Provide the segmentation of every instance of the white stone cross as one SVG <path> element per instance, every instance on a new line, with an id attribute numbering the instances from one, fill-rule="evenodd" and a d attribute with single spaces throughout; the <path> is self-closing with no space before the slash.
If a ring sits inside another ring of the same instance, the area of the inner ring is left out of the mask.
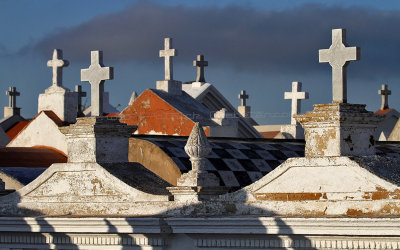
<path id="1" fill-rule="evenodd" d="M 83 112 L 82 107 L 82 97 L 86 97 L 87 93 L 83 91 L 82 90 L 82 86 L 80 85 L 76 85 L 75 87 L 75 91 L 78 95 L 78 113 L 79 113 Z"/>
<path id="2" fill-rule="evenodd" d="M 16 96 L 20 96 L 20 92 L 16 91 L 16 87 L 9 87 L 9 89 L 10 90 L 6 91 L 6 95 L 10 96 L 9 97 L 9 107 L 16 108 Z"/>
<path id="3" fill-rule="evenodd" d="M 329 49 L 323 49 L 319 50 L 319 63 L 329 62 L 332 68 L 332 82 L 333 102 L 338 103 L 347 103 L 347 83 L 346 68 L 349 62 L 360 59 L 360 48 L 356 47 L 346 47 L 346 29 L 332 29 L 332 44 Z"/>
<path id="4" fill-rule="evenodd" d="M 91 116 L 103 116 L 103 102 L 104 84 L 105 80 L 113 80 L 113 67 L 103 67 L 103 51 L 91 51 L 91 66 L 87 69 L 81 69 L 81 81 L 88 81 L 91 85 Z"/>
<path id="5" fill-rule="evenodd" d="M 52 67 L 53 75 L 52 80 L 52 84 L 58 86 L 62 86 L 62 69 L 63 67 L 67 67 L 69 64 L 70 63 L 66 60 L 63 60 L 63 55 L 62 50 L 58 49 L 54 49 L 53 54 L 52 60 L 50 60 L 47 62 L 47 66 L 50 67 Z"/>
<path id="6" fill-rule="evenodd" d="M 292 101 L 291 114 L 291 122 L 292 126 L 297 124 L 295 119 L 294 116 L 295 115 L 299 114 L 301 111 L 301 100 L 310 98 L 309 97 L 307 92 L 300 92 L 302 87 L 302 83 L 300 82 L 292 82 L 292 92 L 285 92 L 284 95 L 284 99 L 291 99 Z"/>
<path id="7" fill-rule="evenodd" d="M 164 50 L 160 50 L 159 53 L 159 57 L 164 57 L 165 59 L 165 80 L 173 80 L 173 62 L 172 58 L 173 56 L 177 56 L 177 50 L 171 48 L 172 46 L 172 38 L 165 38 L 164 41 Z"/>
<path id="8" fill-rule="evenodd" d="M 241 92 L 238 97 L 241 101 L 241 106 L 246 106 L 246 99 L 250 98 L 249 97 L 249 95 L 247 95 L 245 90 L 241 90 Z"/>
<path id="9" fill-rule="evenodd" d="M 382 99 L 381 110 L 387 109 L 389 108 L 388 101 L 388 95 L 391 95 L 391 91 L 389 90 L 388 89 L 386 84 L 382 84 L 382 89 L 378 91 L 378 94 L 382 95 Z"/>
<path id="10" fill-rule="evenodd" d="M 197 75 L 196 82 L 205 82 L 204 71 L 204 67 L 208 66 L 208 61 L 205 61 L 204 59 L 204 55 L 197 55 L 197 60 L 193 61 L 193 66 L 196 66 L 197 68 Z"/>

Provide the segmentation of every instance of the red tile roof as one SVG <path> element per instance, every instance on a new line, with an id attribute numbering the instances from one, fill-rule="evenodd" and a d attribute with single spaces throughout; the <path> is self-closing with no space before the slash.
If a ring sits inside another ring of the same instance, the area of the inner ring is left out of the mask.
<path id="1" fill-rule="evenodd" d="M 388 108 L 390 109 L 385 109 L 383 110 L 381 109 L 375 112 L 375 114 L 386 114 L 392 110 L 393 109 Z"/>
<path id="2" fill-rule="evenodd" d="M 18 122 L 9 129 L 6 132 L 6 133 L 10 140 L 13 140 L 21 130 L 22 130 L 28 125 L 30 121 L 21 121 L 19 122 Z"/>
<path id="3" fill-rule="evenodd" d="M 55 149 L 47 147 L 0 147 L 0 166 L 7 167 L 48 167 L 54 163 L 67 163 L 67 156 L 61 152 Z"/>
<path id="4" fill-rule="evenodd" d="M 43 112 L 51 119 L 60 127 L 62 126 L 66 126 L 70 124 L 69 123 L 61 120 L 53 111 L 49 111 L 48 110 L 44 111 L 41 112 Z M 35 119 L 40 113 L 34 118 Z"/>
<path id="5" fill-rule="evenodd" d="M 273 139 L 274 138 L 281 132 L 279 131 L 270 131 L 266 132 L 260 132 L 261 135 L 265 138 Z"/>
<path id="6" fill-rule="evenodd" d="M 107 114 L 106 117 L 119 117 L 120 113 L 109 113 L 111 114 Z"/>

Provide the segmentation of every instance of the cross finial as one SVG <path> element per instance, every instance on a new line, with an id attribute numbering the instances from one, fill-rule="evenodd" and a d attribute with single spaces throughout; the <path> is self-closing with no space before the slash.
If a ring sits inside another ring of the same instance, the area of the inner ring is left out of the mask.
<path id="1" fill-rule="evenodd" d="M 62 50 L 58 49 L 54 49 L 53 54 L 52 60 L 50 60 L 47 62 L 47 66 L 50 67 L 52 67 L 53 75 L 52 80 L 52 84 L 58 86 L 62 86 L 62 69 L 63 67 L 67 67 L 69 64 L 70 63 L 66 60 L 63 60 L 63 55 Z"/>
<path id="2" fill-rule="evenodd" d="M 172 48 L 172 38 L 165 38 L 164 41 L 164 50 L 160 50 L 159 53 L 159 57 L 164 57 L 165 59 L 165 80 L 173 80 L 173 62 L 172 58 L 173 56 L 177 56 L 177 50 L 173 49 Z"/>
<path id="3" fill-rule="evenodd" d="M 83 116 L 82 103 L 82 97 L 86 97 L 87 92 L 82 91 L 82 86 L 80 85 L 76 85 L 75 87 L 75 91 L 78 95 L 78 116 Z"/>
<path id="4" fill-rule="evenodd" d="M 204 67 L 208 66 L 208 61 L 205 61 L 204 59 L 204 55 L 197 55 L 197 60 L 194 60 L 193 62 L 193 66 L 197 67 L 197 75 L 196 82 L 205 82 L 204 71 Z"/>
<path id="5" fill-rule="evenodd" d="M 91 112 L 92 116 L 103 116 L 103 102 L 104 84 L 105 80 L 113 80 L 113 67 L 103 67 L 103 51 L 91 51 L 91 66 L 87 69 L 81 69 L 81 81 L 88 81 L 91 85 Z"/>
<path id="6" fill-rule="evenodd" d="M 378 94 L 382 95 L 382 99 L 381 110 L 387 109 L 389 108 L 388 101 L 388 95 L 391 95 L 391 91 L 389 90 L 388 89 L 386 84 L 382 84 L 382 89 L 378 91 Z"/>
<path id="7" fill-rule="evenodd" d="M 332 80 L 333 102 L 338 103 L 347 103 L 347 84 L 346 67 L 350 61 L 360 60 L 360 47 L 346 47 L 346 29 L 332 29 L 332 43 L 329 49 L 323 49 L 319 50 L 319 63 L 329 62 L 332 68 Z"/>
<path id="8" fill-rule="evenodd" d="M 245 90 L 241 90 L 241 92 L 238 97 L 241 101 L 241 106 L 246 106 L 246 99 L 250 98 L 249 97 L 249 95 L 247 95 Z"/>
<path id="9" fill-rule="evenodd" d="M 16 89 L 16 87 L 9 87 L 9 89 L 10 90 L 6 91 L 6 95 L 10 96 L 9 97 L 9 107 L 14 108 L 18 107 L 16 105 L 16 96 L 20 96 L 20 91 L 19 93 Z"/>
<path id="10" fill-rule="evenodd" d="M 292 101 L 291 114 L 291 122 L 292 126 L 297 124 L 295 119 L 294 116 L 295 115 L 299 114 L 301 111 L 301 100 L 310 98 L 309 97 L 307 92 L 300 92 L 302 87 L 302 83 L 300 82 L 292 82 L 292 92 L 285 92 L 284 95 L 284 99 L 291 99 Z"/>

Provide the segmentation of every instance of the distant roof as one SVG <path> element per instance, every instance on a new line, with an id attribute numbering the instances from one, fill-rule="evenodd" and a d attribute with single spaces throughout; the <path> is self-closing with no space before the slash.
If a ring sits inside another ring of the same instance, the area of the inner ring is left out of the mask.
<path id="1" fill-rule="evenodd" d="M 394 109 L 389 109 L 391 108 L 387 109 L 381 110 L 383 109 L 381 109 L 375 112 L 375 114 L 386 114 L 393 110 Z"/>
<path id="2" fill-rule="evenodd" d="M 234 113 L 238 118 L 238 132 L 240 137 L 245 138 L 262 138 L 262 135 L 252 126 L 258 124 L 251 118 L 243 118 L 236 108 L 225 98 L 223 94 L 218 91 L 219 90 L 209 83 L 205 83 L 200 86 L 193 86 L 193 84 L 183 84 L 182 87 L 183 91 L 187 93 L 208 108 L 210 111 L 215 112 L 220 110 L 224 108 L 229 112 Z"/>
<path id="3" fill-rule="evenodd" d="M 280 132 L 281 131 L 269 131 L 267 132 L 260 132 L 260 133 L 264 138 L 268 138 L 272 139 L 276 137 Z"/>
<path id="4" fill-rule="evenodd" d="M 21 130 L 22 130 L 28 125 L 30 121 L 19 121 L 21 122 L 17 122 L 16 124 L 6 131 L 6 133 L 10 140 L 13 140 L 18 134 Z"/>
<path id="5" fill-rule="evenodd" d="M 211 119 L 211 113 L 209 109 L 189 95 L 185 91 L 180 95 L 172 95 L 164 91 L 155 89 L 148 89 L 172 106 L 178 111 L 186 116 L 190 119 L 195 122 L 200 122 L 200 126 L 214 126 L 218 125 Z"/>
<path id="6" fill-rule="evenodd" d="M 38 147 L 0 147 L 0 167 L 48 167 L 54 163 L 63 163 L 67 162 L 67 156 L 61 152 L 55 149 Z"/>

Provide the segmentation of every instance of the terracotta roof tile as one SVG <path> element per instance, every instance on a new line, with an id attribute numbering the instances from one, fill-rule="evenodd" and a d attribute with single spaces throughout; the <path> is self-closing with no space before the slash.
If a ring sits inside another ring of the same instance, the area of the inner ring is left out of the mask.
<path id="1" fill-rule="evenodd" d="M 48 167 L 54 163 L 67 163 L 67 156 L 58 150 L 46 147 L 0 147 L 0 166 L 11 167 Z"/>
<path id="2" fill-rule="evenodd" d="M 69 125 L 69 123 L 61 120 L 53 111 L 45 110 L 47 111 L 41 111 L 43 112 L 51 119 L 60 127 L 61 126 L 65 126 Z"/>
<path id="3" fill-rule="evenodd" d="M 109 113 L 111 114 L 107 114 L 106 117 L 119 117 L 120 113 Z"/>
<path id="4" fill-rule="evenodd" d="M 18 134 L 21 130 L 22 130 L 28 125 L 30 121 L 22 121 L 18 122 L 9 129 L 6 132 L 6 133 L 10 140 L 13 140 Z"/>
<path id="5" fill-rule="evenodd" d="M 281 131 L 269 131 L 267 132 L 260 132 L 261 135 L 265 138 L 269 138 L 271 139 L 276 137 L 280 132 Z"/>
<path id="6" fill-rule="evenodd" d="M 383 110 L 381 109 L 375 112 L 375 114 L 385 114 L 389 113 L 392 109 L 388 108 L 390 109 L 385 109 Z"/>

